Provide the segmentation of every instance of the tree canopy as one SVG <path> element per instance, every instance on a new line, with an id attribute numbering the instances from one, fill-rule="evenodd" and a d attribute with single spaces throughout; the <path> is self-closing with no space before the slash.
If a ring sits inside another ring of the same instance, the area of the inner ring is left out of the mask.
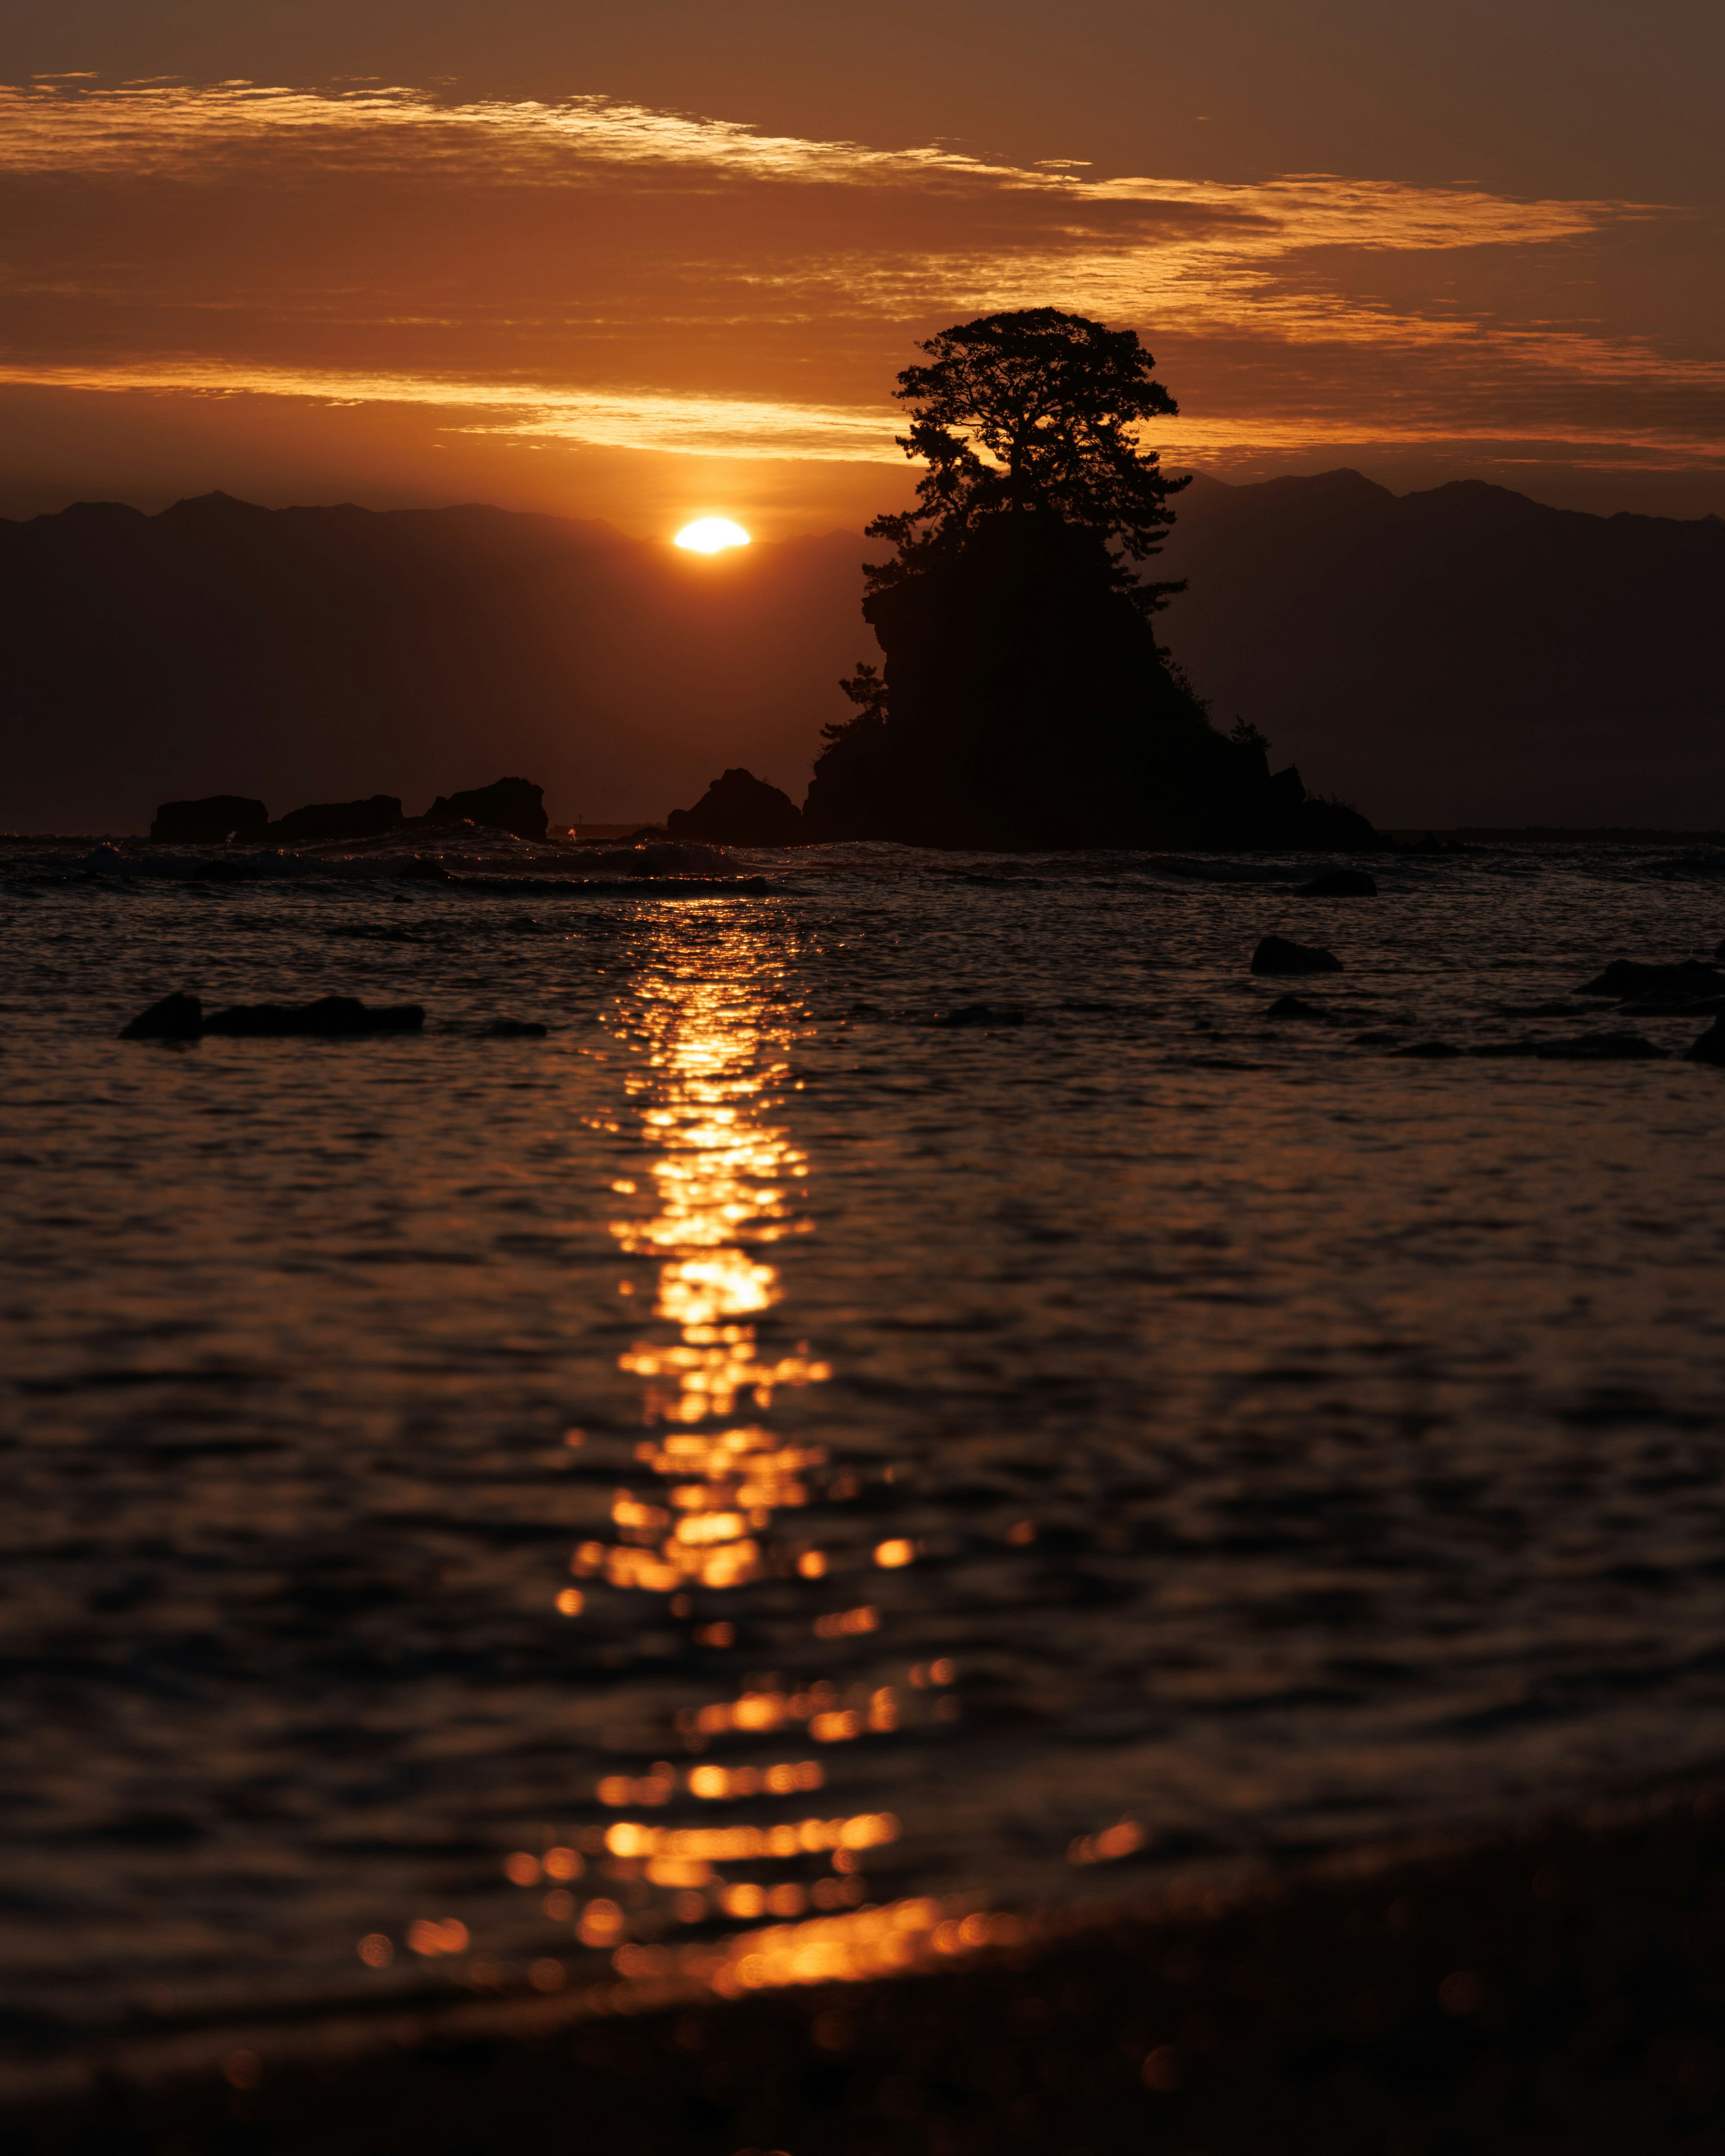
<path id="1" fill-rule="evenodd" d="M 896 439 L 908 457 L 927 462 L 915 509 L 875 518 L 866 531 L 896 544 L 897 559 L 867 569 L 871 593 L 918 576 L 937 555 L 957 550 L 987 520 L 1037 514 L 1091 532 L 1107 548 L 1112 583 L 1148 613 L 1178 585 L 1141 583 L 1130 566 L 1154 555 L 1174 516 L 1166 500 L 1189 482 L 1163 475 L 1155 450 L 1141 448 L 1134 431 L 1148 418 L 1176 415 L 1178 406 L 1152 375 L 1154 362 L 1135 333 L 1047 307 L 1003 312 L 945 330 L 920 346 L 929 362 L 904 369 L 894 394 L 911 408 L 910 432 Z"/>

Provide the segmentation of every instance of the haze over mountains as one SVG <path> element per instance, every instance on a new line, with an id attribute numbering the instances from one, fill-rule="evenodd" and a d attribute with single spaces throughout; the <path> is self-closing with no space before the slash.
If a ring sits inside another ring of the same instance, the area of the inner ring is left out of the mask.
<path id="1" fill-rule="evenodd" d="M 5 639 L 0 829 L 143 831 L 159 800 L 221 792 L 263 798 L 272 808 L 389 792 L 418 810 L 435 794 L 519 770 L 543 783 L 554 821 L 657 817 L 695 800 L 720 769 L 743 764 L 801 799 L 823 722 L 850 715 L 835 680 L 875 646 L 858 612 L 868 541 L 840 532 L 697 560 L 599 524 L 469 506 L 436 511 L 260 510 L 217 494 L 149 516 L 110 504 L 0 526 L 0 627 Z M 1180 522 L 1155 572 L 1190 578 L 1160 630 L 1224 728 L 1239 715 L 1259 726 L 1314 788 L 1341 793 L 1383 825 L 1706 824 L 1725 821 L 1725 696 L 1716 650 L 1725 574 L 1725 522 L 1559 512 L 1499 488 L 1464 482 L 1399 498 L 1351 471 L 1234 488 L 1203 478 L 1179 499 Z M 1060 752 L 1061 715 L 1049 713 L 1050 751 Z"/>
<path id="2" fill-rule="evenodd" d="M 1341 792 L 1382 825 L 1715 825 L 1725 821 L 1725 682 L 1717 651 L 1725 594 L 1725 521 L 1559 511 L 1497 486 L 1461 481 L 1398 497 L 1351 470 L 1231 488 L 1199 480 L 1179 499 L 1180 519 L 1157 572 L 1190 579 L 1162 619 L 1163 634 L 1224 726 L 1237 712 L 1260 726 L 1316 789 Z"/>

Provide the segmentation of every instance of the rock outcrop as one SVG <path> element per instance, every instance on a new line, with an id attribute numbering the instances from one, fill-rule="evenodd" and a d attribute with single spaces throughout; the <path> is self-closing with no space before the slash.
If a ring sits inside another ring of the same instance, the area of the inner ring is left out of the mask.
<path id="1" fill-rule="evenodd" d="M 1253 974 L 1272 976 L 1298 976 L 1342 971 L 1342 963 L 1332 952 L 1321 947 L 1308 947 L 1276 934 L 1263 937 L 1254 952 L 1249 968 Z"/>
<path id="2" fill-rule="evenodd" d="M 369 1007 L 358 998 L 331 995 L 304 1005 L 264 1004 L 234 1005 L 207 1015 L 203 1024 L 204 1034 L 233 1037 L 313 1036 L 328 1038 L 352 1037 L 374 1033 L 414 1032 L 424 1027 L 424 1006 Z"/>
<path id="3" fill-rule="evenodd" d="M 119 1037 L 123 1040 L 187 1040 L 198 1038 L 203 1027 L 200 998 L 183 992 L 175 992 L 159 1000 L 131 1020 L 122 1030 Z"/>
<path id="4" fill-rule="evenodd" d="M 803 814 L 783 791 L 753 776 L 747 768 L 729 768 L 711 783 L 700 801 L 691 809 L 670 811 L 665 827 L 670 837 L 715 844 L 752 846 L 783 846 L 800 844 L 805 836 Z"/>
<path id="5" fill-rule="evenodd" d="M 243 797 L 218 795 L 190 800 L 164 803 L 157 808 L 150 829 L 151 843 L 187 844 L 246 843 L 261 839 L 269 818 L 264 803 Z"/>
<path id="6" fill-rule="evenodd" d="M 1310 799 L 1296 769 L 1270 773 L 1263 738 L 1247 731 L 1223 737 L 1158 643 L 1151 622 L 1117 583 L 1101 537 L 1052 516 L 1032 513 L 986 519 L 960 547 L 869 596 L 863 610 L 886 654 L 885 711 L 867 710 L 836 736 L 818 761 L 803 814 L 811 839 L 884 839 L 932 845 L 1011 849 L 1117 847 L 1373 850 L 1383 844 L 1365 819 L 1341 804 Z"/>
<path id="7" fill-rule="evenodd" d="M 1599 975 L 1574 992 L 1580 995 L 1608 997 L 1621 1000 L 1656 993 L 1675 992 L 1698 997 L 1725 993 L 1725 975 L 1714 966 L 1697 959 L 1669 963 L 1652 963 L 1619 959 L 1609 963 Z"/>
<path id="8" fill-rule="evenodd" d="M 1353 869 L 1339 869 L 1327 871 L 1296 887 L 1296 895 L 1306 896 L 1374 896 L 1378 895 L 1378 886 L 1374 878 L 1367 871 Z"/>
<path id="9" fill-rule="evenodd" d="M 371 1007 L 352 997 L 328 996 L 304 1005 L 264 1004 L 234 1005 L 205 1016 L 199 997 L 178 991 L 147 1009 L 121 1030 L 121 1040 L 190 1040 L 205 1036 L 353 1038 L 373 1034 L 417 1032 L 424 1026 L 424 1006 Z"/>
<path id="10" fill-rule="evenodd" d="M 1697 1039 L 1685 1052 L 1687 1059 L 1706 1064 L 1725 1066 L 1725 1016 L 1716 1019 L 1712 1027 Z"/>
<path id="11" fill-rule="evenodd" d="M 403 824 L 402 803 L 398 798 L 380 794 L 347 803 L 311 804 L 295 810 L 270 823 L 260 835 L 267 842 L 286 845 L 311 844 L 358 841 L 387 834 Z"/>
<path id="12" fill-rule="evenodd" d="M 506 831 L 526 839 L 544 840 L 549 824 L 543 805 L 543 788 L 521 778 L 504 778 L 486 787 L 436 798 L 423 822 L 429 824 L 454 824 L 466 820 L 483 828 Z"/>

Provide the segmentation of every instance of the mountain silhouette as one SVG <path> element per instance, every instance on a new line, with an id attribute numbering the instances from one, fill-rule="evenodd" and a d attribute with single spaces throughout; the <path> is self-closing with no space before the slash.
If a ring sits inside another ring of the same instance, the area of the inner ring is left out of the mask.
<path id="1" fill-rule="evenodd" d="M 1222 727 L 1242 716 L 1272 737 L 1276 761 L 1293 760 L 1309 784 L 1354 799 L 1379 825 L 1702 825 L 1725 821 L 1725 674 L 1717 660 L 1717 622 L 1725 599 L 1725 521 L 1559 511 L 1497 485 L 1461 481 L 1399 497 L 1357 472 L 1346 470 L 1231 488 L 1199 477 L 1180 499 L 1178 522 L 1155 572 L 1190 581 L 1158 622 Z"/>
<path id="2" fill-rule="evenodd" d="M 857 619 L 867 541 L 842 531 L 696 561 L 603 525 L 475 506 L 380 512 L 351 506 L 269 511 L 215 494 L 150 516 L 111 503 L 0 526 L 0 829 L 146 830 L 157 803 L 228 793 L 281 807 L 394 794 L 418 811 L 439 793 L 522 770 L 543 783 L 552 819 L 650 818 L 700 796 L 716 770 L 743 767 L 802 802 L 823 722 L 850 716 L 835 685 L 871 640 Z M 1154 573 L 1190 579 L 1156 626 L 1225 732 L 1238 716 L 1258 726 L 1311 788 L 1351 798 L 1380 825 L 1702 824 L 1725 821 L 1725 695 L 1712 647 L 1725 572 L 1725 522 L 1561 512 L 1501 488 L 1464 482 L 1399 498 L 1353 472 L 1230 486 L 1201 477 L 1179 500 L 1179 521 Z"/>
<path id="3" fill-rule="evenodd" d="M 0 522 L 0 627 L 8 661 L 0 674 L 0 829 L 146 830 L 156 803 L 228 793 L 282 806 L 397 795 L 418 814 L 437 795 L 521 770 L 543 782 L 553 819 L 660 817 L 670 802 L 696 798 L 719 766 L 742 762 L 802 796 L 821 716 L 840 701 L 831 677 L 853 645 L 862 542 L 843 532 L 704 561 L 627 537 L 608 526 L 475 506 L 382 513 L 351 506 L 267 511 L 217 493 L 149 516 L 119 504 L 85 504 L 26 522 Z"/>

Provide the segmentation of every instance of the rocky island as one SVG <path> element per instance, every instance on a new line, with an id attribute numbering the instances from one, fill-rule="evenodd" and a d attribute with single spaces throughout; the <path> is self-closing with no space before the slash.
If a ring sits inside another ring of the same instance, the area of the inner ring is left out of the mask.
<path id="1" fill-rule="evenodd" d="M 1364 818 L 1343 803 L 1311 798 L 1293 767 L 1271 773 L 1266 737 L 1243 723 L 1224 735 L 1155 634 L 1154 617 L 1182 586 L 1150 581 L 1141 572 L 1175 518 L 1168 500 L 1187 482 L 1168 478 L 1137 434 L 1144 421 L 1175 412 L 1135 333 L 1045 307 L 998 315 L 947 330 L 922 346 L 930 362 L 903 371 L 896 393 L 912 413 L 905 453 L 927 464 L 915 509 L 874 520 L 869 535 L 891 542 L 894 557 L 869 567 L 863 611 L 886 656 L 884 672 L 864 663 L 844 685 L 858 714 L 826 733 L 802 818 L 810 839 L 879 839 L 955 848 L 1300 848 L 1366 851 L 1384 844 Z"/>

